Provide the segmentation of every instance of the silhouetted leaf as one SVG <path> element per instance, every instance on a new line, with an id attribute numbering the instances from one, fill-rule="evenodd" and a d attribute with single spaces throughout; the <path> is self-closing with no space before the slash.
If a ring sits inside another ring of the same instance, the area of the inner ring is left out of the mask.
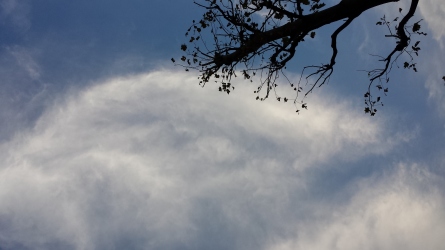
<path id="1" fill-rule="evenodd" d="M 322 9 L 326 4 L 319 0 L 202 0 L 198 5 L 205 9 L 202 19 L 194 22 L 187 31 L 186 38 L 193 46 L 182 44 L 181 48 L 185 55 L 180 58 L 186 70 L 193 69 L 201 72 L 200 85 L 204 86 L 208 82 L 214 81 L 221 86 L 217 89 L 228 94 L 233 87 L 230 83 L 232 77 L 237 77 L 236 73 L 240 72 L 244 78 L 252 82 L 258 81 L 259 88 L 254 92 L 257 100 L 263 101 L 274 93 L 277 100 L 286 102 L 290 99 L 278 97 L 274 88 L 277 87 L 279 75 L 283 74 L 291 59 L 304 59 L 306 55 L 293 57 L 299 54 L 300 44 L 305 41 L 306 34 L 313 39 L 316 35 L 316 28 L 328 25 L 333 18 L 343 19 L 346 15 L 351 17 L 356 14 L 356 10 L 348 7 L 348 2 L 353 0 L 329 1 L 334 6 L 338 6 L 340 11 L 335 13 Z M 373 105 L 382 105 L 380 96 L 374 99 L 371 89 L 375 91 L 374 87 L 387 93 L 389 89 L 382 86 L 389 82 L 391 69 L 399 67 L 401 58 L 405 58 L 406 62 L 402 62 L 403 67 L 417 71 L 414 55 L 419 55 L 420 49 L 420 41 L 412 42 L 415 35 L 427 35 L 421 30 L 420 21 L 414 23 L 405 21 L 397 24 L 406 26 L 398 28 L 396 23 L 401 17 L 389 18 L 383 17 L 375 24 L 389 30 L 388 37 L 396 42 L 389 55 L 378 55 L 383 66 L 366 72 L 370 80 L 368 91 L 364 96 L 367 107 L 364 111 L 373 117 L 377 111 Z M 318 64 L 306 65 L 303 70 L 302 77 L 289 87 L 295 91 L 294 104 L 299 104 L 303 109 L 307 109 L 307 104 L 303 102 L 304 98 L 316 88 L 329 82 L 338 54 L 344 50 L 339 48 L 337 37 L 355 18 L 347 18 L 343 23 L 328 36 L 319 37 L 319 39 L 327 39 L 331 44 L 332 52 L 330 60 Z M 292 30 L 292 23 L 300 21 L 303 33 L 295 34 Z M 373 4 L 357 4 L 356 8 L 363 11 L 373 8 Z M 305 22 L 301 15 L 308 17 L 312 15 L 310 22 Z M 382 1 L 383 5 L 391 1 Z M 254 77 L 258 71 L 259 78 Z M 374 3 L 376 0 L 365 0 Z M 353 49 L 346 47 L 345 51 Z M 412 6 L 410 12 L 415 11 Z M 173 57 L 171 62 L 176 63 Z M 399 8 L 400 14 L 403 8 Z M 314 21 L 316 25 L 309 23 Z"/>
<path id="2" fill-rule="evenodd" d="M 415 32 L 419 31 L 421 27 L 419 23 L 418 22 L 414 24 L 412 30 L 414 32 Z"/>

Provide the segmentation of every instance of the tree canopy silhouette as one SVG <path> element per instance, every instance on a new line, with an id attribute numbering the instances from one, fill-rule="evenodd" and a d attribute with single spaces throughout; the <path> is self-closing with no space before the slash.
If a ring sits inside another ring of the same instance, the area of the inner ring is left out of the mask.
<path id="1" fill-rule="evenodd" d="M 329 6 L 320 0 L 203 0 L 194 3 L 205 10 L 202 19 L 193 22 L 186 34 L 188 41 L 180 46 L 185 54 L 180 59 L 180 64 L 188 70 L 193 69 L 200 71 L 199 82 L 202 86 L 213 80 L 219 84 L 219 90 L 228 94 L 235 89 L 230 79 L 239 75 L 251 81 L 256 76 L 259 80 L 259 85 L 255 92 L 257 100 L 264 100 L 273 95 L 278 101 L 293 101 L 299 113 L 300 108 L 308 108 L 304 98 L 315 88 L 327 83 L 333 73 L 339 51 L 337 47 L 337 38 L 352 22 L 364 12 L 377 6 L 401 1 L 399 0 L 343 0 L 338 3 L 333 3 Z M 384 36 L 394 40 L 394 46 L 390 48 L 385 56 L 378 57 L 382 67 L 366 71 L 369 78 L 369 84 L 364 95 L 365 112 L 373 116 L 377 113 L 377 106 L 382 105 L 381 96 L 388 92 L 389 73 L 397 60 L 402 60 L 403 67 L 417 71 L 414 57 L 420 52 L 419 41 L 412 39 L 414 35 L 427 35 L 420 31 L 420 21 L 415 22 L 411 20 L 417 8 L 419 0 L 401 0 L 411 2 L 407 12 L 399 8 L 399 16 L 389 20 L 384 16 L 374 24 L 383 26 L 388 33 Z M 335 22 L 340 22 L 332 32 L 330 40 L 331 53 L 330 60 L 319 65 L 308 65 L 303 67 L 300 79 L 294 82 L 286 78 L 294 92 L 290 97 L 279 96 L 276 91 L 278 77 L 285 74 L 286 65 L 296 56 L 297 47 L 307 40 L 315 37 L 317 29 Z"/>

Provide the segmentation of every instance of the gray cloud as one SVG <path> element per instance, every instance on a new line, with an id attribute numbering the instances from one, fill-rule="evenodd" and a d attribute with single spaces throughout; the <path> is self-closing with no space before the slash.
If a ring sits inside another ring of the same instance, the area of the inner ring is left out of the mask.
<path id="1" fill-rule="evenodd" d="M 288 249 L 376 249 L 439 249 L 443 247 L 442 240 L 445 235 L 445 214 L 444 210 L 445 204 L 443 187 L 445 183 L 443 178 L 432 174 L 425 170 L 426 166 L 399 164 L 395 170 L 382 176 L 376 176 L 363 180 L 352 186 L 358 190 L 352 198 L 350 202 L 343 206 L 324 209 L 322 214 L 328 214 L 328 218 L 298 227 L 296 239 L 281 243 L 271 248 L 283 250 Z"/>
<path id="2" fill-rule="evenodd" d="M 40 78 L 41 72 L 40 66 L 38 64 L 34 59 L 32 53 L 30 52 L 25 48 L 19 46 L 15 46 L 11 48 L 7 48 L 7 51 L 15 58 L 17 66 L 26 72 L 28 76 L 31 80 L 37 80 Z"/>
<path id="3" fill-rule="evenodd" d="M 33 123 L 39 116 L 43 110 L 45 104 L 50 98 L 51 89 L 47 83 L 41 81 L 42 69 L 37 59 L 39 56 L 39 50 L 29 48 L 21 46 L 7 46 L 0 49 L 0 74 L 2 81 L 0 93 L 0 125 L 2 128 L 0 131 L 0 141 L 9 138 L 17 131 Z"/>
<path id="4" fill-rule="evenodd" d="M 419 8 L 422 15 L 425 19 L 433 33 L 435 39 L 441 44 L 442 48 L 444 47 L 445 29 L 443 25 L 445 21 L 445 2 L 438 0 L 427 0 L 419 2 Z"/>
<path id="5" fill-rule="evenodd" d="M 372 218 L 374 213 L 393 226 L 405 221 L 387 214 L 407 205 L 406 215 L 428 213 L 435 218 L 443 218 L 443 201 L 423 194 L 422 185 L 435 189 L 443 183 L 440 178 L 426 172 L 421 175 L 423 179 L 411 184 L 408 180 L 416 176 L 414 170 L 396 172 L 376 182 L 372 176 L 361 181 L 347 184 L 345 194 L 340 190 L 328 190 L 331 199 L 321 201 L 315 187 L 330 180 L 316 178 L 313 170 L 343 169 L 343 163 L 359 162 L 364 158 L 387 155 L 395 147 L 411 140 L 416 134 L 403 131 L 396 133 L 384 130 L 389 118 L 371 119 L 351 109 L 350 103 L 338 101 L 334 96 L 322 95 L 311 100 L 310 112 L 292 116 L 292 107 L 276 102 L 258 102 L 243 98 L 251 92 L 250 87 L 240 83 L 233 95 L 224 96 L 209 86 L 201 90 L 194 79 L 184 74 L 163 70 L 146 74 L 111 79 L 81 90 L 68 92 L 42 114 L 32 129 L 20 131 L 14 138 L 0 145 L 0 199 L 0 244 L 3 249 L 210 249 L 279 249 L 286 246 L 324 246 L 331 243 L 336 236 L 346 240 L 351 231 L 347 224 L 363 229 L 362 234 L 377 233 L 381 227 L 363 226 L 357 211 L 365 211 L 365 219 Z M 435 202 L 438 209 L 422 208 L 422 202 Z M 397 186 L 414 192 L 395 192 L 393 182 L 403 183 Z M 426 231 L 434 228 L 432 219 L 424 222 Z M 389 238 L 387 246 L 400 246 Z M 388 233 L 397 233 L 397 229 L 389 228 Z M 384 200 L 388 199 L 389 207 L 385 207 Z M 339 192 L 348 199 L 340 199 Z M 417 238 L 405 238 L 417 242 Z"/>

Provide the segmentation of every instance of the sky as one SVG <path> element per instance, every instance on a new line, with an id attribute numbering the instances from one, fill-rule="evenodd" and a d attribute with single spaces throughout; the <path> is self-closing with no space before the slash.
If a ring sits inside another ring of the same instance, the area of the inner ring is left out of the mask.
<path id="1" fill-rule="evenodd" d="M 181 56 L 180 45 L 185 42 L 185 33 L 193 19 L 199 19 L 204 11 L 190 1 L 178 0 L 61 0 L 0 0 L 0 250 L 51 249 L 158 249 L 178 250 L 231 249 L 289 250 L 297 249 L 386 250 L 443 249 L 445 231 L 445 87 L 442 78 L 445 73 L 445 2 L 441 0 L 421 0 L 415 18 L 429 35 L 421 38 L 417 73 L 396 67 L 391 74 L 390 90 L 376 116 L 372 117 L 364 113 L 363 95 L 369 83 L 363 70 L 378 66 L 378 61 L 369 54 L 386 54 L 394 44 L 385 36 L 385 30 L 375 24 L 381 16 L 396 17 L 400 6 L 407 10 L 408 0 L 386 5 L 364 13 L 339 36 L 339 56 L 336 70 L 329 84 L 315 90 L 307 99 L 308 109 L 297 115 L 294 106 L 271 100 L 260 102 L 255 100 L 256 83 L 235 79 L 236 90 L 229 95 L 218 92 L 216 85 L 199 86 L 196 72 L 173 66 L 169 58 Z M 297 67 L 313 60 L 320 63 L 330 57 L 329 32 L 340 24 L 336 23 L 322 29 L 306 46 L 300 57 L 290 63 L 290 79 L 298 79 L 301 70 Z"/>

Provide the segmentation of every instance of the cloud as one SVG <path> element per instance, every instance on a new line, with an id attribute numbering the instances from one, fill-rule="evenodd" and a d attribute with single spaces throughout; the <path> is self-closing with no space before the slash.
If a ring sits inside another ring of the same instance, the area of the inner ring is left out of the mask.
<path id="1" fill-rule="evenodd" d="M 436 39 L 437 43 L 429 43 L 428 46 L 422 45 L 421 61 L 419 63 L 420 71 L 424 73 L 425 77 L 425 86 L 429 95 L 429 99 L 437 109 L 439 116 L 443 117 L 445 109 L 445 90 L 442 78 L 445 74 L 443 67 L 445 61 L 442 56 L 445 51 L 444 42 L 445 29 L 441 25 L 445 20 L 443 16 L 445 12 L 445 2 L 423 1 L 419 3 L 421 8 L 420 9 L 422 14 L 425 18 L 432 32 L 432 36 Z M 431 41 L 431 37 L 427 37 L 425 40 L 429 38 Z M 421 44 L 423 44 L 422 40 Z"/>
<path id="2" fill-rule="evenodd" d="M 32 53 L 26 49 L 22 47 L 18 46 L 15 46 L 11 48 L 7 48 L 8 52 L 15 58 L 18 66 L 25 71 L 32 80 L 37 80 L 40 78 L 41 72 L 40 66 L 38 64 L 34 59 Z"/>
<path id="3" fill-rule="evenodd" d="M 441 45 L 443 48 L 444 42 L 445 32 L 445 28 L 442 23 L 445 23 L 445 2 L 438 0 L 425 0 L 419 2 L 419 9 L 422 15 L 425 19 L 428 24 L 429 28 L 432 30 L 434 37 Z"/>
<path id="4" fill-rule="evenodd" d="M 294 241 L 282 242 L 270 249 L 278 250 L 293 249 L 341 249 L 345 250 L 356 249 L 443 249 L 443 244 L 442 240 L 445 235 L 445 209 L 444 190 L 440 188 L 445 184 L 444 179 L 425 170 L 425 166 L 398 164 L 397 170 L 392 173 L 363 180 L 354 185 L 358 190 L 347 205 L 331 208 L 327 203 L 321 214 L 328 214 L 328 218 L 324 218 L 310 225 L 304 224 L 296 229 L 299 234 Z"/>
<path id="5" fill-rule="evenodd" d="M 18 31 L 27 31 L 31 27 L 31 23 L 29 17 L 30 8 L 29 1 L 17 0 L 0 0 L 0 19 L 6 20 L 11 23 L 13 27 L 17 28 Z"/>
<path id="6" fill-rule="evenodd" d="M 445 74 L 442 67 L 443 63 L 443 60 L 438 53 L 434 53 L 432 50 L 429 55 L 430 60 L 427 61 L 423 67 L 428 74 L 427 78 L 426 76 L 425 86 L 428 91 L 429 95 L 429 99 L 433 104 L 438 113 L 442 118 L 445 110 L 445 89 L 444 84 L 442 78 Z"/>
<path id="7" fill-rule="evenodd" d="M 211 85 L 203 89 L 198 87 L 195 78 L 182 73 L 162 70 L 145 74 L 110 79 L 81 90 L 71 91 L 47 108 L 31 129 L 18 131 L 12 139 L 0 145 L 0 201 L 0 244 L 3 249 L 113 249 L 265 249 L 280 242 L 287 242 L 295 236 L 295 231 L 310 234 L 311 218 L 316 218 L 320 203 L 316 187 L 330 180 L 316 178 L 314 171 L 339 170 L 347 171 L 342 164 L 359 161 L 363 158 L 387 155 L 396 146 L 409 141 L 415 135 L 405 132 L 385 132 L 386 119 L 371 119 L 336 97 L 323 94 L 311 100 L 310 110 L 299 116 L 292 114 L 292 107 L 276 102 L 258 102 L 253 100 L 251 86 L 244 82 L 238 83 L 234 94 L 229 96 L 219 93 Z M 352 206 L 368 206 L 365 200 L 361 200 L 355 196 Z M 370 185 L 361 188 L 359 195 L 374 187 Z M 334 195 L 339 190 L 330 190 L 326 196 Z M 344 214 L 342 218 L 347 219 L 354 215 Z M 297 225 L 307 225 L 308 230 Z"/>
<path id="8" fill-rule="evenodd" d="M 48 83 L 42 80 L 43 71 L 38 59 L 40 54 L 38 49 L 36 49 L 20 46 L 8 46 L 0 48 L 0 74 L 2 81 L 0 93 L 0 128 L 0 141 L 12 137 L 15 132 L 28 125 L 33 123 L 44 109 L 45 103 L 50 99 L 50 94 L 51 90 Z"/>

